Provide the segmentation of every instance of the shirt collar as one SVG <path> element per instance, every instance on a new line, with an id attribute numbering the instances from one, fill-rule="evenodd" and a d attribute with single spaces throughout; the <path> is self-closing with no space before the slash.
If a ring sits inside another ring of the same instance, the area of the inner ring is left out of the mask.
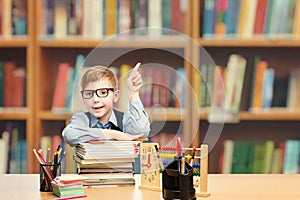
<path id="1" fill-rule="evenodd" d="M 118 126 L 116 118 L 114 111 L 112 111 L 112 113 L 109 119 L 109 122 L 113 123 L 115 126 Z M 93 115 L 91 115 L 91 124 L 92 126 L 90 127 L 95 127 L 97 124 L 99 120 Z"/>

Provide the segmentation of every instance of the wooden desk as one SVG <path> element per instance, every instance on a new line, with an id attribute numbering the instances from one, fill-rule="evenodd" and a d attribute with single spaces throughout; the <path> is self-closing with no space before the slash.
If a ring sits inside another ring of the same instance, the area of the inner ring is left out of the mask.
<path id="1" fill-rule="evenodd" d="M 241 199 L 246 200 L 286 200 L 300 200 L 300 175 L 216 175 L 209 174 L 208 179 L 208 189 L 211 194 L 211 196 L 207 198 L 198 198 L 196 199 L 219 200 L 224 200 L 228 199 L 233 200 Z M 1 199 L 8 200 L 20 200 L 18 199 L 27 200 L 39 200 L 41 199 L 48 200 L 56 197 L 50 193 L 43 193 L 39 192 L 39 176 L 36 174 L 30 174 L 28 175 L 0 175 L 0 193 Z M 138 185 L 130 187 L 119 187 L 89 188 L 85 189 L 85 193 L 88 197 L 81 200 L 105 199 L 144 200 L 149 200 L 162 199 L 162 196 L 160 192 L 141 190 L 138 189 Z"/>

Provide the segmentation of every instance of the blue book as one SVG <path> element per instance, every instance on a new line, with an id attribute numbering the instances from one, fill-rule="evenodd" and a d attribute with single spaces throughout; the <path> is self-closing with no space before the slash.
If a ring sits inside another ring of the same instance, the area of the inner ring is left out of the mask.
<path id="1" fill-rule="evenodd" d="M 265 108 L 271 108 L 273 96 L 273 91 L 275 75 L 275 72 L 273 68 L 269 68 L 265 70 L 264 77 L 263 87 L 262 98 L 262 107 Z"/>
<path id="2" fill-rule="evenodd" d="M 212 36 L 212 35 L 214 32 L 214 0 L 205 0 L 204 13 L 203 30 L 203 37 L 207 37 Z"/>
<path id="3" fill-rule="evenodd" d="M 186 71 L 184 67 L 181 67 L 177 69 L 177 74 L 176 91 L 180 101 L 179 103 L 180 108 L 185 108 L 186 104 L 186 97 L 185 93 L 187 84 Z"/>
<path id="4" fill-rule="evenodd" d="M 67 81 L 67 90 L 66 99 L 65 106 L 66 110 L 69 110 L 71 106 L 72 98 L 73 89 L 74 81 L 74 69 L 75 68 L 71 67 L 69 69 Z"/>
<path id="5" fill-rule="evenodd" d="M 296 174 L 298 171 L 299 153 L 300 145 L 300 141 L 298 140 L 287 140 L 285 144 L 284 160 L 283 169 L 283 173 L 286 174 Z"/>
<path id="6" fill-rule="evenodd" d="M 237 34 L 238 24 L 239 20 L 240 8 L 240 4 L 241 0 L 227 0 L 229 1 L 228 6 L 228 10 L 225 14 L 225 19 L 224 19 L 226 26 L 226 34 L 232 35 L 233 34 Z"/>

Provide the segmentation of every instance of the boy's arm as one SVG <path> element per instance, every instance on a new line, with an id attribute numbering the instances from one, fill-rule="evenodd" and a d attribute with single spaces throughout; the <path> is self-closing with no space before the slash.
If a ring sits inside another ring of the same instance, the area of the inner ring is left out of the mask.
<path id="1" fill-rule="evenodd" d="M 148 115 L 145 111 L 143 105 L 141 101 L 139 100 L 140 101 L 131 102 L 130 105 L 130 111 L 124 112 L 123 123 L 123 131 L 129 133 L 133 135 L 142 134 L 142 135 L 144 138 L 149 136 L 150 128 L 150 124 L 149 120 Z"/>
<path id="2" fill-rule="evenodd" d="M 129 76 L 127 80 L 127 85 L 128 95 L 130 107 L 130 111 L 124 113 L 123 124 L 123 131 L 134 135 L 143 133 L 143 137 L 148 137 L 150 130 L 150 124 L 148 119 L 148 115 L 145 111 L 139 95 L 140 90 L 143 84 L 143 81 L 140 73 L 139 70 L 141 63 L 137 63 L 133 70 L 131 71 Z"/>
<path id="3" fill-rule="evenodd" d="M 72 146 L 74 146 L 79 143 L 84 142 L 86 142 L 90 140 L 100 140 L 101 138 L 100 130 L 93 128 L 89 128 L 89 120 L 85 113 L 81 112 L 80 112 L 73 115 L 69 123 L 64 129 L 62 133 L 62 135 L 66 142 Z"/>
<path id="4" fill-rule="evenodd" d="M 75 113 L 70 121 L 70 122 L 64 129 L 62 133 L 63 136 L 66 142 L 72 146 L 75 146 L 76 144 L 86 142 L 98 140 L 109 140 L 113 139 L 118 140 L 133 140 L 137 138 L 142 136 L 142 134 L 138 135 L 131 135 L 118 131 L 106 129 L 96 128 L 89 128 L 89 121 L 85 114 L 83 113 Z"/>

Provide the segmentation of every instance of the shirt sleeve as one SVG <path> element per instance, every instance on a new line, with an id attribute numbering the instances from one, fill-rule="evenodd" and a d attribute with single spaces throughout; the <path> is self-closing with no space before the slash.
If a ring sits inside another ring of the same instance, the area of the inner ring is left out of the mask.
<path id="1" fill-rule="evenodd" d="M 150 125 L 148 117 L 148 115 L 145 111 L 143 105 L 141 101 L 135 101 L 130 103 L 130 107 L 129 111 L 125 112 L 124 111 L 123 124 L 123 128 L 124 132 L 134 135 L 139 134 L 144 134 L 144 137 L 148 137 L 149 135 L 150 129 Z"/>
<path id="2" fill-rule="evenodd" d="M 100 140 L 104 137 L 102 137 L 101 129 L 99 128 L 90 128 L 89 125 L 89 120 L 85 113 L 81 112 L 73 115 L 69 123 L 64 129 L 62 132 L 62 135 L 65 141 L 71 146 L 75 146 L 76 144 L 86 142 L 92 140 Z"/>

